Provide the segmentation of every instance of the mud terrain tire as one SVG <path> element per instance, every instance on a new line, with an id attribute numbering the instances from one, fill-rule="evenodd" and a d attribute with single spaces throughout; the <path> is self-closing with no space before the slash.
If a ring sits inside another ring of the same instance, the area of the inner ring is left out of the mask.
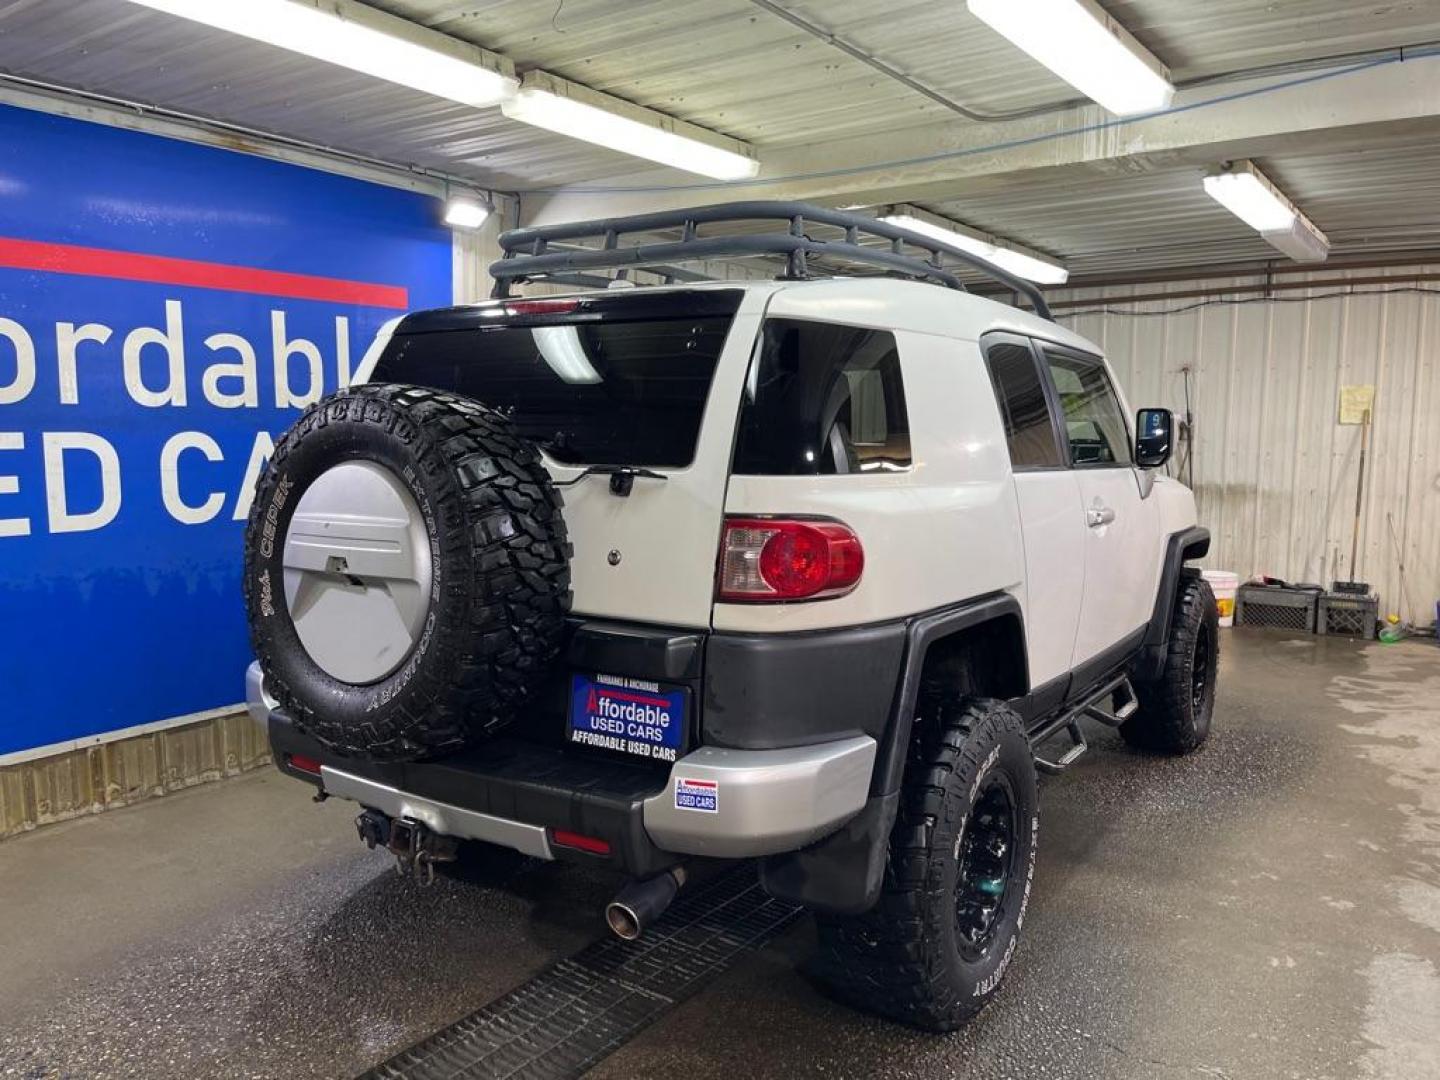
<path id="1" fill-rule="evenodd" d="M 873 910 L 853 918 L 817 915 L 820 945 L 813 971 L 824 988 L 848 1004 L 928 1030 L 949 1032 L 971 1018 L 994 996 L 1018 942 L 1031 889 L 1037 838 L 1037 795 L 1032 753 L 1021 718 L 1007 704 L 994 699 L 953 697 L 933 703 L 919 719 L 890 842 L 882 896 Z M 997 814 L 1008 819 L 1008 829 L 997 828 Z M 979 907 L 991 908 L 982 921 Z"/>
<path id="2" fill-rule="evenodd" d="M 1218 656 L 1218 614 L 1211 586 L 1197 573 L 1187 573 L 1182 579 L 1173 614 L 1164 668 L 1154 681 L 1133 681 L 1140 708 L 1119 728 L 1123 738 L 1134 747 L 1169 754 L 1186 754 L 1199 748 L 1209 735 L 1214 707 Z"/>
<path id="3" fill-rule="evenodd" d="M 453 751 L 499 730 L 524 710 L 561 643 L 570 596 L 570 553 L 560 499 L 534 447 L 518 436 L 508 418 L 472 400 L 419 387 L 382 384 L 345 389 L 313 405 L 280 440 L 258 485 L 246 530 L 243 587 L 253 645 L 269 691 L 296 726 L 338 753 L 390 761 L 413 760 Z M 351 514 L 355 490 L 379 511 Z"/>

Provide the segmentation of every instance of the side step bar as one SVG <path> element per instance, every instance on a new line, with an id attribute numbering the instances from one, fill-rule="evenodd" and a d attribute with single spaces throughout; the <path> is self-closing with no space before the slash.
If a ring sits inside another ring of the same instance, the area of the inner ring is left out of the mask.
<path id="1" fill-rule="evenodd" d="M 1071 738 L 1071 746 L 1059 757 L 1053 760 L 1036 753 L 1033 759 L 1038 770 L 1051 775 L 1058 775 L 1075 763 L 1089 748 L 1079 724 L 1080 717 L 1088 717 L 1111 727 L 1118 727 L 1138 709 L 1138 701 L 1128 676 L 1122 674 L 1103 684 L 1070 710 L 1061 713 L 1038 732 L 1031 740 L 1032 750 L 1036 750 L 1053 737 L 1063 732 Z M 1114 704 L 1118 695 L 1121 704 Z"/>

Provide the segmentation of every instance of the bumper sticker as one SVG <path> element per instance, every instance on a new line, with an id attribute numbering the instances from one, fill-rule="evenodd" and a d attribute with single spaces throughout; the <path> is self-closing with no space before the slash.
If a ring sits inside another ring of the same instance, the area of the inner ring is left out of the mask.
<path id="1" fill-rule="evenodd" d="M 674 805 L 678 809 L 712 813 L 718 813 L 718 782 L 707 780 L 676 778 L 675 782 Z"/>

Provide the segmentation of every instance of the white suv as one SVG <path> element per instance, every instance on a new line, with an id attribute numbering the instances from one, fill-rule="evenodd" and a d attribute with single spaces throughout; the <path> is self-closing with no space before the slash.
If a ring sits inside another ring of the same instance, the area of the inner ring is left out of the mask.
<path id="1" fill-rule="evenodd" d="M 632 879 L 607 912 L 615 931 L 633 937 L 666 906 L 694 860 L 755 858 L 764 888 L 818 912 L 821 976 L 843 999 L 926 1028 L 951 1029 L 985 1005 L 1013 956 L 1031 886 L 1037 834 L 1036 768 L 1057 773 L 1083 752 L 1082 716 L 1118 727 L 1128 741 L 1154 751 L 1189 752 L 1206 739 L 1213 707 L 1217 641 L 1214 599 L 1186 563 L 1209 547 L 1188 489 L 1159 471 L 1170 455 L 1171 417 L 1163 408 L 1130 413 L 1098 348 L 1052 323 L 1036 290 L 965 253 L 872 220 L 800 205 L 755 203 L 505 234 L 496 301 L 407 316 L 364 381 L 313 406 L 281 441 L 258 487 L 247 538 L 245 583 L 256 655 L 247 696 L 283 771 L 362 806 L 358 829 L 421 877 L 514 853 L 615 866 Z M 642 265 L 676 278 L 675 261 L 726 254 L 783 256 L 787 274 L 777 281 L 691 283 L 513 300 L 514 282 Z M 962 262 L 1029 296 L 1037 314 L 966 293 L 945 260 Z M 914 279 L 810 276 L 819 260 L 874 266 Z M 702 237 L 711 222 L 783 219 L 784 231 Z M 1042 746 L 1057 735 L 1071 744 L 1052 760 Z"/>

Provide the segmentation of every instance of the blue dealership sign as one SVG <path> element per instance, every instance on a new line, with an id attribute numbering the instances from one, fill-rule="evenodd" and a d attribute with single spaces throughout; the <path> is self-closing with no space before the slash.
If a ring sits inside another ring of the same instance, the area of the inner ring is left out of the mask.
<path id="1" fill-rule="evenodd" d="M 275 440 L 310 402 L 350 380 L 383 326 L 407 310 L 451 301 L 451 243 L 435 198 L 249 155 L 0 105 L 0 473 L 0 755 L 201 712 L 238 701 L 249 652 L 240 588 L 241 536 L 254 482 Z"/>

